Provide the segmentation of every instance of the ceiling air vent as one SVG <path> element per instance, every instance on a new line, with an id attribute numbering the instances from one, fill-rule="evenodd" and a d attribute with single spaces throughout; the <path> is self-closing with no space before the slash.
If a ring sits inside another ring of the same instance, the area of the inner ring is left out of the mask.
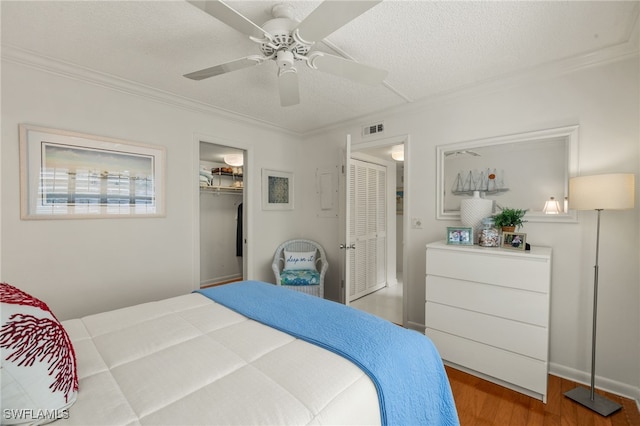
<path id="1" fill-rule="evenodd" d="M 378 123 L 376 124 L 368 125 L 363 127 L 363 136 L 367 136 L 376 134 L 380 134 L 384 132 L 384 124 L 382 123 Z"/>

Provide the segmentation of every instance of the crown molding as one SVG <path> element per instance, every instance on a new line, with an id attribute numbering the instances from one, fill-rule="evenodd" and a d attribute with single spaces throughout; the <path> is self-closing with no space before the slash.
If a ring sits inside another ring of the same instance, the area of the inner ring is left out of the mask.
<path id="1" fill-rule="evenodd" d="M 153 101 L 196 112 L 215 115 L 232 121 L 303 138 L 342 128 L 361 124 L 377 117 L 390 117 L 416 113 L 434 104 L 451 102 L 464 97 L 478 97 L 521 86 L 558 77 L 582 70 L 628 59 L 640 57 L 640 38 L 639 21 L 637 18 L 626 41 L 597 51 L 507 74 L 435 94 L 412 102 L 408 100 L 404 104 L 395 106 L 304 132 L 298 132 L 260 120 L 178 95 L 105 73 L 52 58 L 10 45 L 2 45 L 1 56 L 3 61 L 11 62 L 53 74 L 95 85 Z"/>
<path id="2" fill-rule="evenodd" d="M 554 62 L 551 62 L 521 70 L 446 91 L 434 94 L 421 99 L 360 116 L 308 131 L 303 134 L 305 138 L 341 128 L 355 126 L 359 127 L 365 123 L 397 116 L 404 116 L 419 112 L 435 104 L 452 102 L 460 98 L 477 97 L 484 96 L 538 82 L 553 79 L 579 71 L 625 60 L 640 57 L 640 27 L 638 15 L 636 15 L 636 19 L 626 41 L 595 51 Z"/>
<path id="3" fill-rule="evenodd" d="M 1 48 L 1 57 L 2 61 L 10 62 L 41 71 L 105 88 L 123 93 L 187 110 L 206 114 L 210 114 L 246 125 L 250 125 L 268 130 L 300 137 L 300 133 L 251 117 L 217 107 L 169 92 L 158 89 L 129 80 L 88 68 L 42 55 L 34 52 L 9 45 L 3 44 Z"/>

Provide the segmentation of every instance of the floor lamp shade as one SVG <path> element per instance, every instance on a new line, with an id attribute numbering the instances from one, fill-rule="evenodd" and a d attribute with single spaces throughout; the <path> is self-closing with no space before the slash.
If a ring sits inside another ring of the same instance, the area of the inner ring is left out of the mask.
<path id="1" fill-rule="evenodd" d="M 635 179 L 634 174 L 607 174 L 576 177 L 570 179 L 569 186 L 569 208 L 576 210 L 630 209 L 634 207 Z"/>
<path id="2" fill-rule="evenodd" d="M 635 174 L 603 174 L 571 178 L 569 182 L 569 208 L 577 210 L 597 210 L 596 242 L 593 291 L 592 336 L 591 380 L 589 389 L 580 386 L 565 393 L 567 397 L 602 415 L 607 416 L 621 409 L 621 405 L 595 393 L 596 336 L 597 322 L 598 283 L 598 266 L 600 231 L 600 217 L 602 210 L 609 209 L 617 210 L 624 209 L 630 209 L 634 207 L 635 184 Z"/>

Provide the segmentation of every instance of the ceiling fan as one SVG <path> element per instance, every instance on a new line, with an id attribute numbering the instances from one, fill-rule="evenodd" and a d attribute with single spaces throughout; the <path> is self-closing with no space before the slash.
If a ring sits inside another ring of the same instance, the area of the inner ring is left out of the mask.
<path id="1" fill-rule="evenodd" d="M 226 73 L 261 64 L 270 60 L 276 61 L 278 69 L 278 84 L 281 106 L 297 105 L 300 101 L 298 79 L 296 66 L 298 62 L 306 63 L 310 68 L 371 85 L 381 84 L 387 75 L 387 71 L 375 68 L 347 59 L 311 49 L 315 42 L 320 41 L 341 27 L 381 2 L 383 0 L 365 1 L 324 1 L 301 22 L 293 20 L 293 8 L 287 4 L 277 4 L 272 9 L 273 19 L 266 22 L 260 27 L 220 0 L 189 1 L 189 2 L 227 25 L 249 36 L 250 39 L 260 45 L 261 55 L 252 55 L 187 74 L 183 76 L 195 80 L 201 80 Z"/>
<path id="2" fill-rule="evenodd" d="M 481 156 L 480 154 L 474 151 L 470 150 L 458 150 L 456 151 L 449 151 L 444 153 L 444 157 L 455 156 L 469 155 L 472 156 Z"/>

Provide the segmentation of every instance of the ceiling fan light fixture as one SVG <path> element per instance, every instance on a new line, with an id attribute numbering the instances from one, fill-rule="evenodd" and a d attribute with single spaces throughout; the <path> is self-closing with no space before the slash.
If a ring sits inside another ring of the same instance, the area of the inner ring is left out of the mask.
<path id="1" fill-rule="evenodd" d="M 279 69 L 283 71 L 288 69 L 293 68 L 294 60 L 294 56 L 292 52 L 288 50 L 284 49 L 276 52 L 276 62 Z"/>
<path id="2" fill-rule="evenodd" d="M 233 167 L 239 167 L 243 166 L 243 155 L 241 154 L 227 154 L 229 155 L 224 155 L 223 159 L 226 164 Z"/>

